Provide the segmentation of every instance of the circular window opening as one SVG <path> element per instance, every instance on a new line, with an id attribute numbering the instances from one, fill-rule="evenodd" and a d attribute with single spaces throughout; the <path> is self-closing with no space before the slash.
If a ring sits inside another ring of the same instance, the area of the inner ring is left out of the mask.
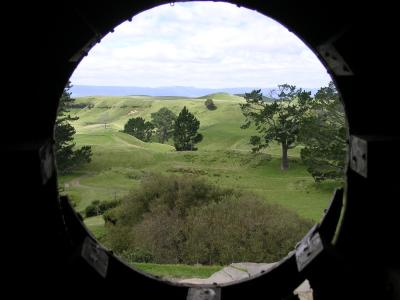
<path id="1" fill-rule="evenodd" d="M 60 190 L 68 196 L 88 227 L 100 242 L 134 267 L 166 279 L 187 283 L 223 283 L 252 276 L 268 269 L 290 252 L 315 222 L 319 221 L 334 189 L 343 183 L 346 134 L 344 113 L 337 92 L 326 71 L 316 57 L 299 39 L 278 23 L 256 12 L 225 3 L 191 2 L 160 6 L 135 16 L 131 22 L 123 23 L 96 45 L 75 71 L 61 99 L 55 133 Z"/>

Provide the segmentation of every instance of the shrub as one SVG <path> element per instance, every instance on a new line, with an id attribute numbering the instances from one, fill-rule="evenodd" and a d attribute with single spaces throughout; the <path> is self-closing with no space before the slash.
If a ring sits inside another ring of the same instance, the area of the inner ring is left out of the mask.
<path id="1" fill-rule="evenodd" d="M 104 201 L 94 200 L 90 205 L 86 207 L 85 212 L 86 217 L 90 217 L 104 214 L 107 210 L 111 209 L 117 206 L 120 202 L 119 200 L 108 201 Z"/>
<path id="2" fill-rule="evenodd" d="M 164 205 L 155 205 L 150 212 L 145 214 L 142 222 L 134 227 L 132 233 L 136 242 L 135 246 L 140 248 L 145 252 L 150 254 L 154 263 L 171 263 L 176 264 L 185 262 L 184 254 L 185 240 L 186 238 L 184 230 L 185 220 L 177 209 L 170 209 Z"/>
<path id="3" fill-rule="evenodd" d="M 121 205 L 111 211 L 107 214 L 112 218 L 115 223 L 132 226 L 142 221 L 144 214 L 149 213 L 152 206 L 162 205 L 172 209 L 177 209 L 181 215 L 186 215 L 187 210 L 195 206 L 201 206 L 214 201 L 218 202 L 234 192 L 232 189 L 222 189 L 208 183 L 203 179 L 187 174 L 183 177 L 173 175 L 169 176 L 165 176 L 154 174 L 149 174 L 142 178 L 140 189 L 131 192 L 122 200 Z"/>
<path id="4" fill-rule="evenodd" d="M 86 218 L 95 216 L 99 215 L 98 211 L 98 207 L 96 205 L 90 204 L 90 205 L 86 207 L 85 212 L 85 214 Z"/>
<path id="5" fill-rule="evenodd" d="M 127 261 L 131 263 L 137 262 L 142 263 L 148 263 L 153 261 L 153 258 L 151 254 L 139 248 L 134 248 L 136 249 L 125 251 L 124 250 L 121 254 L 121 257 L 125 259 Z"/>
<path id="6" fill-rule="evenodd" d="M 268 204 L 257 196 L 228 189 L 222 189 L 194 176 L 170 176 L 152 175 L 143 179 L 140 189 L 126 197 L 119 206 L 107 212 L 105 216 L 108 231 L 106 245 L 122 256 L 128 257 L 125 253 L 131 253 L 128 260 L 146 261 L 151 258 L 151 262 L 159 263 L 214 264 L 227 264 L 237 261 L 272 262 L 284 257 L 311 227 L 312 223 L 302 219 L 293 212 L 280 206 Z"/>
<path id="7" fill-rule="evenodd" d="M 118 200 L 114 200 L 112 201 L 106 201 L 100 202 L 98 206 L 99 208 L 100 214 L 102 214 L 108 210 L 113 208 L 117 206 L 119 203 L 119 201 Z"/>
<path id="8" fill-rule="evenodd" d="M 230 198 L 218 203 L 212 203 L 204 207 L 193 209 L 186 220 L 186 263 L 215 264 L 229 264 L 233 262 L 247 261 L 256 262 L 274 262 L 285 256 L 292 250 L 294 246 L 311 227 L 312 223 L 301 219 L 294 213 L 280 206 L 268 204 L 254 195 L 249 194 Z"/>
<path id="9" fill-rule="evenodd" d="M 217 107 L 214 103 L 212 99 L 207 99 L 204 104 L 206 104 L 204 105 L 208 108 L 206 109 L 213 110 L 217 109 Z"/>

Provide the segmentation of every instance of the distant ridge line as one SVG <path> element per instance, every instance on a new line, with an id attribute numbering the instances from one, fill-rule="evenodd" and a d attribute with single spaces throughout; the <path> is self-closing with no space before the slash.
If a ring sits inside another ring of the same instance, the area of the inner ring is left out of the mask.
<path id="1" fill-rule="evenodd" d="M 261 89 L 256 87 L 221 88 L 202 88 L 179 86 L 157 87 L 156 88 L 146 87 L 113 86 L 103 86 L 81 85 L 73 85 L 71 89 L 72 97 L 97 96 L 161 96 L 200 97 L 206 95 L 218 93 L 228 93 L 234 95 L 248 93 L 255 89 Z M 263 94 L 268 96 L 270 92 L 273 88 L 261 88 Z M 309 89 L 305 88 L 314 94 L 318 89 Z"/>

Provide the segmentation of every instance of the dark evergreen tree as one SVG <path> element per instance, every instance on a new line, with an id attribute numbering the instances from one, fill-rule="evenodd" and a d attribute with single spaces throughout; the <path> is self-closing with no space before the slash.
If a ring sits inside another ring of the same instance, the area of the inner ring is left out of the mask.
<path id="1" fill-rule="evenodd" d="M 204 138 L 201 134 L 197 132 L 199 128 L 200 124 L 199 120 L 184 107 L 178 116 L 175 122 L 174 127 L 174 136 L 173 134 L 174 141 L 174 145 L 177 151 L 194 151 L 198 149 L 194 145 L 198 143 Z"/>
<path id="2" fill-rule="evenodd" d="M 151 114 L 152 122 L 152 123 L 156 129 L 156 133 L 158 137 L 159 142 L 162 143 L 167 142 L 170 137 L 173 131 L 174 123 L 176 119 L 176 116 L 172 111 L 165 107 L 162 107 L 158 112 L 154 113 Z"/>
<path id="3" fill-rule="evenodd" d="M 287 170 L 289 166 L 288 155 L 288 150 L 295 147 L 298 140 L 300 129 L 304 115 L 308 110 L 311 99 L 311 93 L 287 84 L 279 85 L 272 102 L 267 102 L 261 92 L 261 90 L 255 90 L 250 93 L 246 93 L 244 97 L 247 103 L 240 105 L 243 114 L 246 118 L 246 123 L 240 127 L 246 129 L 254 122 L 259 135 L 250 137 L 250 143 L 254 146 L 252 151 L 259 151 L 264 148 L 268 147 L 271 142 L 274 141 L 280 144 L 282 149 L 282 153 L 281 170 Z"/>
<path id="4" fill-rule="evenodd" d="M 76 132 L 73 126 L 69 122 L 79 119 L 76 117 L 72 117 L 69 113 L 70 108 L 75 100 L 74 98 L 71 98 L 70 88 L 72 87 L 70 82 L 68 82 L 64 90 L 59 103 L 55 125 L 54 135 L 55 139 L 55 148 L 57 165 L 59 173 L 66 173 L 75 167 L 84 163 L 89 163 L 91 160 L 92 152 L 90 146 L 84 146 L 78 149 L 74 149 L 76 144 L 73 141 L 75 132 Z"/>
<path id="5" fill-rule="evenodd" d="M 146 142 L 150 141 L 154 127 L 152 123 L 144 120 L 144 119 L 140 117 L 135 117 L 137 118 L 133 118 L 129 119 L 127 123 L 125 124 L 123 132 L 124 132 L 133 136 L 134 136 L 140 140 Z"/>

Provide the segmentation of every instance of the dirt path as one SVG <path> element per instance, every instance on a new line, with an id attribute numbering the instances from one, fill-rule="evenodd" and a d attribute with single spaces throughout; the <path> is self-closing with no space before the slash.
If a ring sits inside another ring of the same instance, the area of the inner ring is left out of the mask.
<path id="1" fill-rule="evenodd" d="M 69 181 L 64 183 L 64 188 L 79 187 L 90 187 L 86 185 L 81 185 L 80 180 L 90 177 L 97 174 L 94 173 L 92 174 L 85 174 L 75 178 Z"/>

